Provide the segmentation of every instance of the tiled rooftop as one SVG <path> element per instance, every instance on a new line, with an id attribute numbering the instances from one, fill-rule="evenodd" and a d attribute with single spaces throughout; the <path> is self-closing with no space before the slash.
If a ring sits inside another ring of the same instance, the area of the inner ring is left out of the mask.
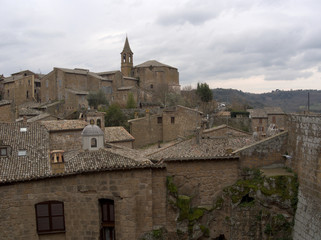
<path id="1" fill-rule="evenodd" d="M 213 158 L 226 157 L 230 156 L 232 152 L 247 145 L 251 145 L 254 141 L 251 136 L 229 137 L 223 137 L 212 137 L 201 139 L 199 145 L 196 141 L 196 137 L 186 140 L 182 141 L 178 143 L 163 149 L 148 156 L 151 160 L 164 160 L 168 159 L 171 160 L 178 159 L 176 160 L 193 159 L 204 159 Z"/>
<path id="2" fill-rule="evenodd" d="M 105 130 L 105 142 L 109 142 L 111 143 L 129 141 L 133 141 L 136 139 L 122 127 L 106 127 Z"/>
<path id="3" fill-rule="evenodd" d="M 49 142 L 49 134 L 45 128 L 35 123 L 6 123 L 0 124 L 0 134 L 1 146 L 9 146 L 9 155 L 0 157 L 0 182 L 4 182 L 13 181 L 19 179 L 35 178 L 50 175 L 50 170 L 48 162 Z M 18 156 L 18 150 L 26 150 L 26 156 Z M 20 128 L 26 128 L 26 132 L 21 132 Z"/>
<path id="4" fill-rule="evenodd" d="M 52 172 L 52 168 L 49 156 L 49 134 L 45 127 L 37 123 L 11 123 L 9 124 L 0 124 L 0 140 L 1 146 L 8 146 L 10 150 L 8 156 L 0 157 L 0 184 L 12 182 L 23 181 L 53 177 L 57 175 L 67 175 L 76 174 L 84 172 L 103 171 L 122 169 L 143 168 L 148 168 L 154 166 L 148 159 L 143 157 L 133 150 L 118 148 L 120 149 L 108 148 L 92 151 L 72 151 L 64 153 L 64 160 L 65 172 L 56 174 Z M 18 150 L 26 150 L 26 156 L 18 156 Z M 26 132 L 21 132 L 19 128 L 26 128 Z"/>
<path id="5" fill-rule="evenodd" d="M 0 106 L 11 104 L 13 102 L 10 100 L 1 100 L 0 102 Z"/>
<path id="6" fill-rule="evenodd" d="M 72 130 L 77 130 L 85 128 L 88 124 L 86 121 L 80 120 L 54 120 L 50 121 L 42 121 L 41 124 L 46 127 L 49 131 L 55 131 Z"/>
<path id="7" fill-rule="evenodd" d="M 167 67 L 174 68 L 174 67 L 161 63 L 155 60 L 150 60 L 148 61 L 147 61 L 143 63 L 136 66 L 134 67 L 151 67 L 149 66 L 156 67 Z"/>

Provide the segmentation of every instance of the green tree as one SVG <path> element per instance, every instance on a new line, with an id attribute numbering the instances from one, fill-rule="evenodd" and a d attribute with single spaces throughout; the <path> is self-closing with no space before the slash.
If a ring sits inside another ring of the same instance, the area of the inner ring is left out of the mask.
<path id="1" fill-rule="evenodd" d="M 133 93 L 130 92 L 128 95 L 126 107 L 127 109 L 136 108 L 136 102 L 134 98 Z"/>
<path id="2" fill-rule="evenodd" d="M 200 98 L 202 102 L 207 102 L 207 103 L 211 101 L 212 99 L 213 101 L 213 95 L 211 89 L 210 89 L 208 84 L 206 83 L 198 83 L 197 86 L 196 93 Z"/>
<path id="3" fill-rule="evenodd" d="M 126 117 L 121 110 L 120 106 L 117 104 L 111 104 L 108 108 L 105 115 L 105 125 L 106 127 L 115 126 L 125 126 L 127 121 Z"/>
<path id="4" fill-rule="evenodd" d="M 103 104 L 107 105 L 108 103 L 108 102 L 104 93 L 102 90 L 97 91 L 99 92 L 90 92 L 87 97 L 87 99 L 89 106 L 95 108 L 93 109 L 97 109 L 99 105 Z"/>

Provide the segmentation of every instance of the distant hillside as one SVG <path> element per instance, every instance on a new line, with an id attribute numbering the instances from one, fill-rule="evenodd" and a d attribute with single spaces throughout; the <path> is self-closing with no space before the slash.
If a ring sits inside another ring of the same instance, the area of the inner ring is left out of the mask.
<path id="1" fill-rule="evenodd" d="M 226 102 L 231 104 L 236 103 L 240 103 L 255 108 L 260 108 L 266 106 L 277 106 L 281 107 L 284 111 L 288 113 L 293 112 L 301 112 L 307 110 L 308 102 L 308 92 L 310 95 L 310 111 L 317 112 L 321 113 L 321 90 L 305 90 L 283 91 L 278 90 L 267 93 L 260 94 L 246 93 L 238 90 L 232 89 L 224 89 L 218 88 L 212 90 L 214 99 L 219 102 Z"/>

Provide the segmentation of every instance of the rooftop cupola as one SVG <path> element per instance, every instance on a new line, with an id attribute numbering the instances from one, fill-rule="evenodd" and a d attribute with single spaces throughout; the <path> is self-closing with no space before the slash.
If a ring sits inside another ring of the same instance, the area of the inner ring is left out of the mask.
<path id="1" fill-rule="evenodd" d="M 93 124 L 89 124 L 83 129 L 82 133 L 83 149 L 86 150 L 97 150 L 104 147 L 104 133 L 98 126 Z"/>

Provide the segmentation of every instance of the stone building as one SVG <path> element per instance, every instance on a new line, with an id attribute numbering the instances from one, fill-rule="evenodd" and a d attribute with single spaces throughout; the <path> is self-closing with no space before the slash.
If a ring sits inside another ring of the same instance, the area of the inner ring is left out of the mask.
<path id="1" fill-rule="evenodd" d="M 41 97 L 40 94 L 40 79 L 42 75 L 34 73 L 28 70 L 14 73 L 9 77 L 5 78 L 3 82 L 3 99 L 8 100 L 12 100 L 15 105 L 19 105 L 26 102 L 39 102 Z"/>
<path id="2" fill-rule="evenodd" d="M 98 239 L 100 235 L 106 237 L 103 239 L 138 239 L 142 233 L 152 231 L 153 225 L 165 225 L 165 193 L 161 194 L 155 191 L 156 187 L 164 186 L 163 167 L 154 165 L 146 158 L 133 158 L 130 153 L 118 149 L 117 152 L 110 148 L 101 148 L 97 150 L 61 151 L 50 151 L 49 133 L 44 126 L 34 123 L 17 123 L 15 124 L 1 124 L 0 129 L 1 143 L 0 172 L 1 203 L 0 207 L 1 217 L 0 225 L 1 239 Z"/>
<path id="3" fill-rule="evenodd" d="M 85 69 L 78 69 L 54 68 L 53 70 L 41 79 L 41 102 L 45 103 L 49 102 L 64 101 L 63 108 L 59 109 L 59 114 L 65 117 L 74 112 L 78 110 L 83 110 L 88 108 L 88 103 L 86 98 L 90 91 L 96 92 L 100 89 L 106 87 L 110 87 L 111 83 L 97 74 Z"/>
<path id="4" fill-rule="evenodd" d="M 42 121 L 41 124 L 46 128 L 49 133 L 49 139 L 48 137 L 50 151 L 57 150 L 69 151 L 70 150 L 78 150 L 82 149 L 82 138 L 81 134 L 83 130 L 88 124 L 86 121 L 80 120 L 54 120 L 52 121 Z"/>
<path id="5" fill-rule="evenodd" d="M 146 145 L 155 143 L 160 142 L 165 142 L 173 140 L 179 137 L 185 137 L 194 134 L 194 132 L 197 128 L 202 126 L 202 119 L 203 113 L 196 110 L 181 106 L 178 105 L 177 107 L 168 108 L 164 110 L 159 114 L 151 115 L 147 112 L 146 116 L 142 118 L 133 119 L 128 121 L 130 125 L 130 131 L 131 135 L 135 138 L 134 148 L 138 148 Z"/>
<path id="6" fill-rule="evenodd" d="M 251 123 L 252 131 L 257 133 L 259 136 L 264 137 L 272 134 L 269 134 L 269 131 L 277 132 L 281 132 L 286 130 L 287 129 L 286 124 L 286 115 L 282 110 L 280 107 L 266 107 L 262 109 L 248 109 L 248 112 L 250 112 Z"/>
<path id="7" fill-rule="evenodd" d="M 288 122 L 291 132 L 286 131 L 257 142 L 247 133 L 225 126 L 207 130 L 196 136 L 157 150 L 147 156 L 143 156 L 135 150 L 111 144 L 107 147 L 102 147 L 102 142 L 98 140 L 102 132 L 97 126 L 91 125 L 86 127 L 81 131 L 88 141 L 86 145 L 82 138 L 73 140 L 80 142 L 81 149 L 52 149 L 49 129 L 38 123 L 0 123 L 0 225 L 1 239 L 98 239 L 102 236 L 108 239 L 153 239 L 161 237 L 172 240 L 181 239 L 264 239 L 270 237 L 275 226 L 273 221 L 278 220 L 287 237 L 291 237 L 291 232 L 286 232 L 292 224 L 293 208 L 287 209 L 289 204 L 294 206 L 296 181 L 294 176 L 271 177 L 262 183 L 262 178 L 254 179 L 262 185 L 250 181 L 248 173 L 244 169 L 275 164 L 283 164 L 294 169 L 299 175 L 300 185 L 298 199 L 298 206 L 294 228 L 294 239 L 320 239 L 320 188 L 318 184 L 318 165 L 320 142 L 319 130 L 321 125 L 320 116 L 289 116 Z M 232 192 L 241 194 L 231 196 L 230 201 L 225 197 Z M 92 145 L 92 138 L 97 138 L 97 147 Z M 276 185 L 280 185 L 281 189 L 274 189 Z M 264 199 L 264 204 L 258 204 Z"/>
<path id="8" fill-rule="evenodd" d="M 106 127 L 105 130 L 105 141 L 106 143 L 110 143 L 121 146 L 129 148 L 133 148 L 133 143 L 135 140 L 135 138 L 122 127 Z"/>

